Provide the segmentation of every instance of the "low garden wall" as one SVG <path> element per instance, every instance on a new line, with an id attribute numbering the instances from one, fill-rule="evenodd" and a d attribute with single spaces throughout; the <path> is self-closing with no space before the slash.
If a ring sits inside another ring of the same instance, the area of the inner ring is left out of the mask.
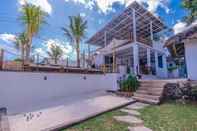
<path id="1" fill-rule="evenodd" d="M 108 90 L 116 90 L 117 88 L 116 80 L 118 79 L 116 74 L 85 74 L 53 73 L 36 73 L 14 72 L 0 72 L 0 108 L 5 107 L 8 109 L 8 113 L 11 109 L 15 114 L 19 107 L 30 108 L 36 105 L 42 105 L 51 101 L 62 99 L 68 99 L 76 96 L 77 97 L 83 94 L 95 93 L 96 92 Z"/>

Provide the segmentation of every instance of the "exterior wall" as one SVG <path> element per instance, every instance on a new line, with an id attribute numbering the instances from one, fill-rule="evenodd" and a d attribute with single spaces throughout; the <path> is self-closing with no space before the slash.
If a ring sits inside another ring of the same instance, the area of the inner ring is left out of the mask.
<path id="1" fill-rule="evenodd" d="M 104 59 L 104 55 L 100 54 L 99 54 L 95 56 L 95 65 L 98 66 L 103 65 L 105 63 Z"/>
<path id="2" fill-rule="evenodd" d="M 76 74 L 42 73 L 30 73 L 8 72 L 0 72 L 0 80 L 1 84 L 0 89 L 0 108 L 5 107 L 9 110 L 17 110 L 18 107 L 25 107 L 23 108 L 33 107 L 39 105 L 43 105 L 50 102 L 62 99 L 68 99 L 78 97 L 83 94 L 85 95 L 101 91 L 112 90 L 117 90 L 117 74 L 96 75 L 84 74 Z M 44 79 L 47 78 L 47 80 Z"/>
<path id="3" fill-rule="evenodd" d="M 188 78 L 193 80 L 197 80 L 197 68 L 196 70 L 197 66 L 197 40 L 195 41 L 186 41 L 185 44 L 185 50 L 186 64 L 187 68 Z"/>
<path id="4" fill-rule="evenodd" d="M 167 63 L 166 55 L 163 54 L 162 56 L 163 58 L 162 57 L 163 63 L 163 68 L 159 68 L 158 65 L 158 63 L 155 64 L 157 64 L 156 68 L 157 67 L 156 71 L 157 69 L 157 74 L 156 72 L 157 76 L 157 77 L 162 78 L 167 78 L 168 76 Z M 156 57 L 157 59 L 159 58 L 157 57 Z M 158 62 L 158 61 L 157 60 L 157 62 Z"/>

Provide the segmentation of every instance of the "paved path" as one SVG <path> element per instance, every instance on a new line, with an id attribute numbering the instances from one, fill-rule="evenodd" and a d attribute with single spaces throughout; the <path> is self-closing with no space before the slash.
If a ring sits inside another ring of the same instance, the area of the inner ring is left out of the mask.
<path id="1" fill-rule="evenodd" d="M 114 116 L 114 119 L 120 122 L 128 123 L 131 126 L 127 128 L 129 129 L 127 130 L 132 131 L 152 131 L 152 130 L 146 127 L 144 127 L 144 125 L 143 120 L 142 120 L 139 118 L 137 117 L 141 115 L 140 114 L 137 110 L 142 109 L 150 105 L 142 103 L 139 102 L 136 102 L 136 103 L 126 106 L 125 108 L 120 110 L 121 112 L 125 112 L 129 114 L 128 115 L 120 116 Z"/>
<path id="2" fill-rule="evenodd" d="M 11 131 L 32 131 L 49 130 L 72 124 L 79 121 L 84 120 L 88 118 L 99 114 L 103 112 L 108 111 L 115 108 L 134 102 L 134 100 L 130 98 L 130 99 L 115 96 L 109 95 L 103 95 L 105 96 L 100 96 L 83 100 L 67 105 L 64 105 L 37 111 L 29 113 L 8 116 L 8 118 L 10 126 Z"/>

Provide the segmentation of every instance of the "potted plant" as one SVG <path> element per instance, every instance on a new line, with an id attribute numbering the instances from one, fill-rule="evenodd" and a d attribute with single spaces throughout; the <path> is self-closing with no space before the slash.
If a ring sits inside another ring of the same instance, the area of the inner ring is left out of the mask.
<path id="1" fill-rule="evenodd" d="M 131 97 L 133 95 L 133 91 L 134 92 L 138 89 L 139 83 L 136 77 L 130 74 L 127 78 L 128 79 L 122 80 L 119 82 L 120 88 L 119 92 L 118 90 L 118 95 L 129 97 Z"/>

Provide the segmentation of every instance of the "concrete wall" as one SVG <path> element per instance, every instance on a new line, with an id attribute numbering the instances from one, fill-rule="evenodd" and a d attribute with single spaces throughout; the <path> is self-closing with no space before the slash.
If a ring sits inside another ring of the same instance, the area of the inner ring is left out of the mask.
<path id="1" fill-rule="evenodd" d="M 193 80 L 197 80 L 197 40 L 195 41 L 186 41 L 185 44 L 185 50 L 186 64 L 187 68 L 188 78 Z"/>
<path id="2" fill-rule="evenodd" d="M 101 91 L 112 89 L 117 90 L 117 74 L 96 75 L 76 74 L 42 73 L 30 73 L 8 72 L 0 72 L 0 107 L 7 107 L 8 111 L 13 109 L 13 112 L 17 112 L 16 110 L 21 106 L 25 108 L 27 106 L 42 105 L 51 101 L 62 99 L 68 99 L 79 96 L 83 94 L 84 95 Z"/>

